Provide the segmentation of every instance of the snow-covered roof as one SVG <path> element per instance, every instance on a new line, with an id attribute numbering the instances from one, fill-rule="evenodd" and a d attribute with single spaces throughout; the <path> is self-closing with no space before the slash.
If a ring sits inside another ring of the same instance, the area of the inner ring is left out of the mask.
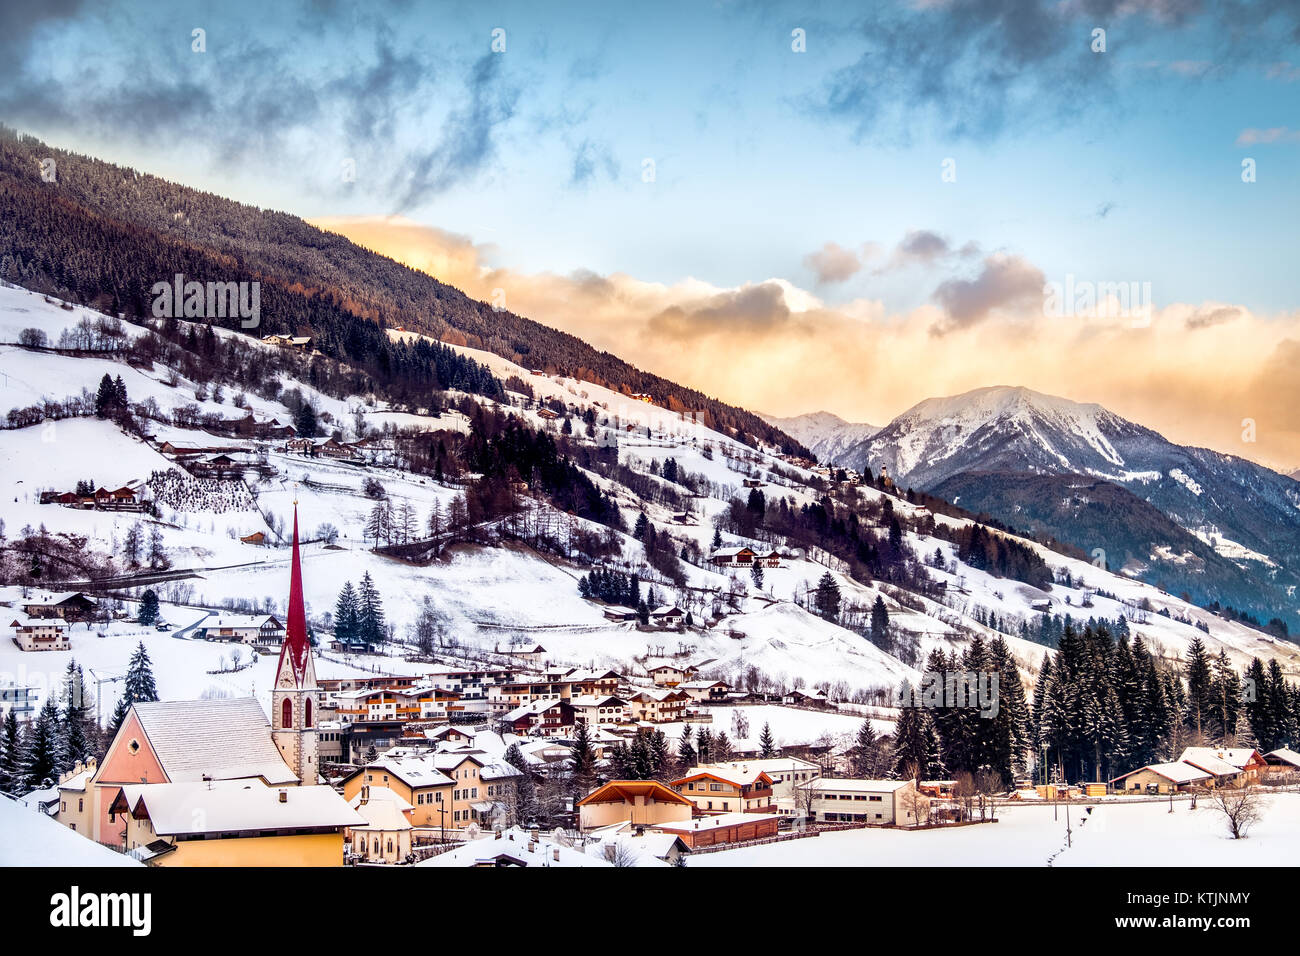
<path id="1" fill-rule="evenodd" d="M 64 866 L 89 867 L 140 866 L 139 862 L 98 843 L 49 818 L 45 814 L 27 807 L 7 796 L 0 795 L 0 830 L 5 836 L 0 842 L 0 866 Z"/>
<path id="2" fill-rule="evenodd" d="M 126 785 L 122 791 L 122 798 L 133 811 L 142 803 L 156 833 L 165 836 L 241 831 L 288 830 L 302 828 L 358 826 L 365 822 L 330 786 L 269 787 L 259 781 L 219 781 Z"/>
<path id="3" fill-rule="evenodd" d="M 769 774 L 812 770 L 818 767 L 814 762 L 792 757 L 773 758 L 720 762 L 699 765 L 696 769 L 715 769 L 760 770 Z"/>
<path id="4" fill-rule="evenodd" d="M 779 819 L 779 814 L 765 814 L 742 812 L 733 812 L 695 818 L 685 821 L 656 824 L 653 829 L 670 833 L 709 831 L 738 825 Z"/>
<path id="5" fill-rule="evenodd" d="M 1213 752 L 1198 748 L 1196 753 L 1191 753 L 1192 747 L 1182 755 L 1181 762 L 1188 763 L 1204 771 L 1217 777 L 1238 775 L 1241 771 L 1238 767 L 1222 759 Z"/>
<path id="6" fill-rule="evenodd" d="M 393 758 L 389 757 L 367 765 L 364 770 L 372 772 L 385 772 L 396 777 L 412 788 L 418 788 L 451 784 L 452 779 L 440 771 L 432 755 L 422 757 Z"/>
<path id="7" fill-rule="evenodd" d="M 612 695 L 580 695 L 570 699 L 571 706 L 578 708 L 621 705 L 624 703 L 622 699 Z"/>
<path id="8" fill-rule="evenodd" d="M 196 781 L 205 776 L 220 780 L 262 777 L 270 784 L 294 783 L 299 779 L 286 765 L 272 738 L 270 725 L 256 698 L 240 698 L 169 702 L 139 702 L 132 707 L 169 780 L 173 782 Z"/>
<path id="9" fill-rule="evenodd" d="M 734 762 L 726 766 L 695 767 L 678 779 L 672 782 L 672 786 L 677 786 L 685 781 L 694 779 L 705 775 L 739 786 L 743 786 L 755 784 L 765 772 L 747 764 Z"/>
<path id="10" fill-rule="evenodd" d="M 824 778 L 820 777 L 801 785 L 800 787 L 820 792 L 832 791 L 836 792 L 873 793 L 893 793 L 907 786 L 910 780 L 887 780 L 844 778 Z"/>
<path id="11" fill-rule="evenodd" d="M 1300 769 L 1300 754 L 1295 751 L 1288 748 L 1279 748 L 1264 755 L 1267 758 L 1274 758 L 1281 762 L 1289 764 Z"/>
<path id="12" fill-rule="evenodd" d="M 1189 783 L 1212 778 L 1210 774 L 1190 764 L 1181 761 L 1148 765 L 1113 779 L 1120 780 L 1147 770 L 1175 783 Z"/>
<path id="13" fill-rule="evenodd" d="M 1244 769 L 1258 752 L 1252 748 L 1229 748 L 1187 747 L 1179 759 L 1184 762 L 1192 762 L 1199 766 L 1202 760 L 1216 759 L 1229 765 L 1236 770 Z M 1220 771 L 1213 771 L 1216 775 L 1220 775 Z"/>
<path id="14" fill-rule="evenodd" d="M 382 830 L 386 831 L 407 830 L 413 827 L 405 812 L 413 809 L 411 804 L 387 788 L 377 787 L 370 790 L 368 802 L 362 803 L 360 794 L 348 804 L 365 822 L 351 827 L 355 829 Z"/>
<path id="15" fill-rule="evenodd" d="M 266 614 L 248 615 L 250 614 L 223 613 L 213 614 L 203 620 L 198 626 L 202 628 L 250 628 L 259 629 L 263 626 L 272 623 L 277 626 L 281 626 L 279 621 L 274 615 Z"/>
<path id="16" fill-rule="evenodd" d="M 455 849 L 421 862 L 417 866 L 444 867 L 469 867 L 498 865 L 500 863 L 539 867 L 598 867 L 611 865 L 600 856 L 585 853 L 536 834 L 531 834 L 517 826 L 505 830 L 488 834 Z"/>

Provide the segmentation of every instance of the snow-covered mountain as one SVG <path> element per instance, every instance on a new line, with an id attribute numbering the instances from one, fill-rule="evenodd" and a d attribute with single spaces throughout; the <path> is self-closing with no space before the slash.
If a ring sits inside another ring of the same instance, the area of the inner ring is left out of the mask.
<path id="1" fill-rule="evenodd" d="M 878 432 L 881 427 L 865 423 L 852 423 L 830 412 L 820 411 L 786 418 L 761 414 L 764 420 L 780 429 L 809 448 L 820 461 L 837 461 L 844 452 L 858 445 Z"/>
<path id="2" fill-rule="evenodd" d="M 1007 483 L 994 476 L 1082 476 L 1114 483 L 1157 509 L 1172 522 L 1235 563 L 1252 562 L 1260 583 L 1257 608 L 1285 599 L 1296 580 L 1293 569 L 1300 568 L 1300 492 L 1294 480 L 1241 457 L 1175 443 L 1096 404 L 1081 403 L 1019 387 L 998 386 L 924 401 L 902 413 L 875 434 L 840 453 L 836 462 L 862 470 L 886 467 L 899 484 L 949 496 L 967 494 L 959 504 L 1025 527 L 1024 501 L 1010 501 Z M 1059 517 L 1049 532 L 1088 551 L 1106 547 L 1119 533 L 1091 521 L 1086 527 Z M 1146 542 L 1153 554 L 1138 555 L 1142 562 L 1161 559 L 1161 547 L 1173 548 L 1172 559 L 1201 556 L 1173 535 L 1153 532 Z M 1111 502 L 1106 511 L 1106 521 L 1118 530 L 1133 512 Z M 1285 578 L 1284 590 L 1263 597 Z M 981 476 L 975 488 L 970 477 Z"/>

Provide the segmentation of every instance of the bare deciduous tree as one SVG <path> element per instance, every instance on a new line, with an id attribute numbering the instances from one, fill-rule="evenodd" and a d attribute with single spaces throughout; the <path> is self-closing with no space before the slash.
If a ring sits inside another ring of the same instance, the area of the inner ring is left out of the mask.
<path id="1" fill-rule="evenodd" d="M 1211 791 L 1209 795 L 1210 805 L 1223 814 L 1227 821 L 1233 839 L 1245 839 L 1250 828 L 1262 818 L 1266 803 L 1262 793 L 1252 788 L 1246 787 L 1239 788 L 1223 787 Z"/>

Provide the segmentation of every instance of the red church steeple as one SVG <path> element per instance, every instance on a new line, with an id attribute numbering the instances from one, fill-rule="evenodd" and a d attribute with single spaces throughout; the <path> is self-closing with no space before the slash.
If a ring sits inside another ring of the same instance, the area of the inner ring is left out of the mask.
<path id="1" fill-rule="evenodd" d="M 305 614 L 305 606 L 302 587 L 301 561 L 299 551 L 297 505 L 295 501 L 291 567 L 291 576 L 286 625 L 286 636 L 282 646 L 279 664 L 277 670 L 277 686 L 283 686 L 280 679 L 284 674 L 287 661 L 292 673 L 294 686 L 303 687 L 310 651 Z"/>

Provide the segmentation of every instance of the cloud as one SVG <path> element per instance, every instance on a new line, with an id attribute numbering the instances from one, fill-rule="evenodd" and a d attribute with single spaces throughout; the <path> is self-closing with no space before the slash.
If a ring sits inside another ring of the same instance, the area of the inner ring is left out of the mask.
<path id="1" fill-rule="evenodd" d="M 816 275 L 819 284 L 826 284 L 844 282 L 862 269 L 862 262 L 856 253 L 839 245 L 832 241 L 828 241 L 820 249 L 805 256 L 802 263 Z"/>
<path id="2" fill-rule="evenodd" d="M 1096 218 L 1103 219 L 1107 217 L 1116 207 L 1116 203 L 1112 201 L 1106 201 L 1098 205 L 1095 214 Z"/>
<path id="3" fill-rule="evenodd" d="M 998 253 L 985 258 L 980 272 L 974 279 L 951 279 L 939 284 L 931 297 L 942 306 L 947 320 L 932 327 L 935 335 L 940 335 L 981 322 L 996 310 L 1038 304 L 1041 315 L 1045 277 L 1041 270 L 1019 257 Z"/>
<path id="4" fill-rule="evenodd" d="M 1300 130 L 1292 130 L 1284 126 L 1265 129 L 1251 128 L 1244 129 L 1237 137 L 1236 146 L 1262 145 L 1300 141 Z"/>
<path id="5" fill-rule="evenodd" d="M 1224 306 L 1220 307 L 1202 307 L 1187 317 L 1184 325 L 1190 330 L 1201 329 L 1234 321 L 1244 316 L 1244 312 L 1240 307 L 1232 306 Z"/>
<path id="6" fill-rule="evenodd" d="M 1243 66 L 1256 70 L 1262 59 L 1288 51 L 1300 38 L 1300 6 L 1219 0 L 924 0 L 874 6 L 856 25 L 860 53 L 853 62 L 830 70 L 802 100 L 809 115 L 848 127 L 855 139 L 889 138 L 895 145 L 921 133 L 953 141 L 986 141 L 1028 130 L 1038 133 L 1102 108 L 1133 91 L 1112 81 L 1117 57 L 1092 53 L 1089 43 L 1093 27 L 1107 28 L 1115 44 L 1122 37 L 1126 56 L 1148 44 L 1162 54 L 1176 41 L 1180 48 L 1195 48 L 1203 57 L 1152 61 L 1172 84 L 1228 76 Z"/>

